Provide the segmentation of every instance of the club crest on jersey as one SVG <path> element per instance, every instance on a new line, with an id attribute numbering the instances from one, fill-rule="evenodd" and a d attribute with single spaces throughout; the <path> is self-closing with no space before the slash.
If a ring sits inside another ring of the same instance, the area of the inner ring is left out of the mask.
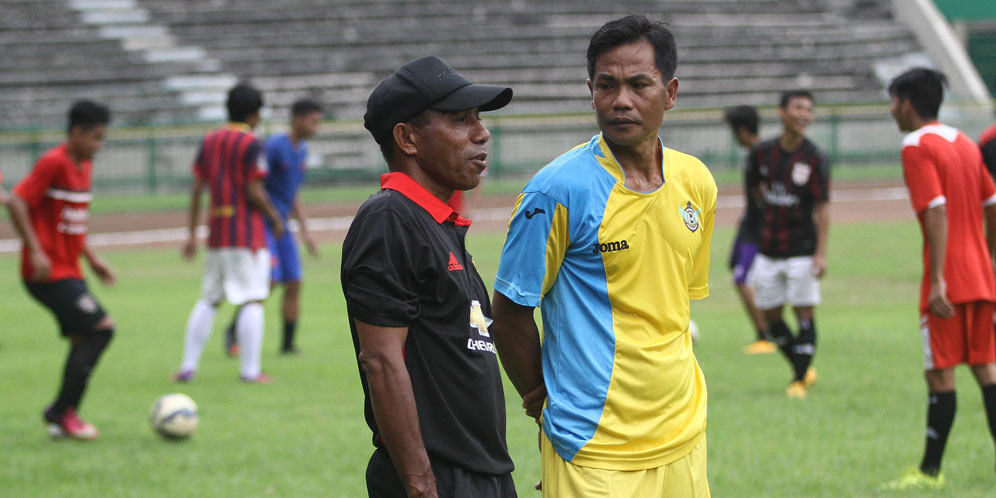
<path id="1" fill-rule="evenodd" d="M 793 165 L 791 176 L 794 183 L 799 186 L 805 185 L 808 180 L 809 180 L 812 168 L 809 164 L 798 162 Z"/>
<path id="2" fill-rule="evenodd" d="M 701 210 L 699 209 L 695 209 L 689 200 L 684 208 L 679 207 L 679 212 L 686 227 L 693 233 L 699 228 L 699 221 Z"/>

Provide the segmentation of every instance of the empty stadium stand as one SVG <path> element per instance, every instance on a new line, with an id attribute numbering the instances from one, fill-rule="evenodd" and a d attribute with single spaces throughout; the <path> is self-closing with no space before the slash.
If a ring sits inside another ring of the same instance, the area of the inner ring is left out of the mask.
<path id="1" fill-rule="evenodd" d="M 119 123 L 139 124 L 223 119 L 222 102 L 225 89 L 238 79 L 249 79 L 263 89 L 277 119 L 291 101 L 306 94 L 326 103 L 335 119 L 358 119 L 371 87 L 393 68 L 417 56 L 436 53 L 476 81 L 513 85 L 517 96 L 508 113 L 584 111 L 588 108 L 584 52 L 591 34 L 602 22 L 625 13 L 653 13 L 671 24 L 679 43 L 680 106 L 717 106 L 738 103 L 770 104 L 781 89 L 802 86 L 816 91 L 820 102 L 881 100 L 885 97 L 874 70 L 875 63 L 920 51 L 913 37 L 875 2 L 836 0 L 771 0 L 597 1 L 593 0 L 499 1 L 439 0 L 4 0 L 0 15 L 0 118 L 4 128 L 60 125 L 69 102 L 84 95 L 109 102 Z"/>

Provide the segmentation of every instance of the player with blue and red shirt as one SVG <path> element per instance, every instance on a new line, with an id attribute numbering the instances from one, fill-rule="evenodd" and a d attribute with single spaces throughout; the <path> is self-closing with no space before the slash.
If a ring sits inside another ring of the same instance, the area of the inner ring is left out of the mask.
<path id="1" fill-rule="evenodd" d="M 297 219 L 301 238 L 312 256 L 318 257 L 317 246 L 307 228 L 306 217 L 296 193 L 304 182 L 308 151 L 305 141 L 316 133 L 322 117 L 322 108 L 315 102 L 309 99 L 300 99 L 291 106 L 291 127 L 289 133 L 271 136 L 266 142 L 264 154 L 269 171 L 265 181 L 266 190 L 285 227 L 291 216 Z M 280 283 L 285 288 L 282 303 L 283 327 L 283 337 L 281 353 L 292 354 L 299 352 L 294 343 L 299 307 L 300 283 L 302 275 L 298 249 L 293 234 L 286 230 L 281 237 L 274 237 L 271 224 L 267 224 L 266 240 L 272 258 L 271 287 Z M 234 357 L 236 350 L 235 332 L 237 320 L 233 319 L 226 331 L 225 350 Z"/>
<path id="2" fill-rule="evenodd" d="M 87 288 L 79 263 L 79 255 L 85 256 L 95 274 L 107 285 L 115 282 L 115 274 L 87 243 L 89 204 L 92 200 L 91 185 L 92 159 L 102 145 L 110 114 L 106 106 L 87 100 L 75 102 L 70 110 L 67 140 L 41 156 L 30 173 L 15 186 L 7 203 L 11 218 L 23 242 L 21 256 L 21 273 L 26 289 L 41 304 L 51 311 L 59 323 L 61 334 L 69 340 L 71 345 L 64 369 L 61 388 L 56 398 L 42 415 L 52 438 L 67 437 L 79 440 L 94 440 L 98 434 L 96 427 L 80 418 L 77 413 L 92 371 L 114 334 L 114 323 Z"/>
<path id="3" fill-rule="evenodd" d="M 188 318 L 182 364 L 172 380 L 183 382 L 191 380 L 197 368 L 205 344 L 210 336 L 218 306 L 223 296 L 233 304 L 242 306 L 237 331 L 241 353 L 240 377 L 246 382 L 266 383 L 271 379 L 261 371 L 260 361 L 263 333 L 263 301 L 269 295 L 270 259 L 264 231 L 263 215 L 270 222 L 275 236 L 279 238 L 284 232 L 283 222 L 265 190 L 264 179 L 267 175 L 266 167 L 260 160 L 262 146 L 251 132 L 260 120 L 260 110 L 263 104 L 261 92 L 247 84 L 238 84 L 229 92 L 227 103 L 230 123 L 207 134 L 203 141 L 193 168 L 194 179 L 189 214 L 189 237 L 182 250 L 184 257 L 191 259 L 196 253 L 197 246 L 196 235 L 202 190 L 206 187 L 210 193 L 209 230 L 208 244 L 201 295 Z"/>

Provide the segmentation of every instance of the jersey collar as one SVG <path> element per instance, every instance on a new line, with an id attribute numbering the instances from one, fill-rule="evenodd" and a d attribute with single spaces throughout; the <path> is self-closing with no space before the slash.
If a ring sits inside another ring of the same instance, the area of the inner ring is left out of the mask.
<path id="1" fill-rule="evenodd" d="M 231 121 L 223 125 L 223 128 L 231 130 L 240 131 L 246 133 L 252 133 L 252 128 L 248 124 L 241 122 L 237 122 Z"/>
<path id="2" fill-rule="evenodd" d="M 457 226 L 471 226 L 471 220 L 462 217 L 445 203 L 431 193 L 418 183 L 402 172 L 391 172 L 381 175 L 380 180 L 382 189 L 395 190 L 414 202 L 430 214 L 436 222 L 441 224 L 446 221 L 451 221 Z"/>

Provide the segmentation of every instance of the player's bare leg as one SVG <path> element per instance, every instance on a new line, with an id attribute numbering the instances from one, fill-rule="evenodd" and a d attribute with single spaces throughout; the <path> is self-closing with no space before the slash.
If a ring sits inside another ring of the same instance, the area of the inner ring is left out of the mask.
<path id="1" fill-rule="evenodd" d="M 281 353 L 288 354 L 297 354 L 298 350 L 294 342 L 297 322 L 299 313 L 299 298 L 301 285 L 299 281 L 290 281 L 284 283 L 284 292 L 282 302 L 283 327 L 283 340 L 281 349 Z"/>
<path id="2" fill-rule="evenodd" d="M 767 354 L 777 351 L 777 345 L 772 341 L 768 331 L 767 322 L 763 314 L 754 304 L 754 293 L 752 288 L 745 283 L 741 283 L 734 280 L 735 287 L 742 302 L 758 333 L 756 341 L 744 347 L 745 354 Z"/>

